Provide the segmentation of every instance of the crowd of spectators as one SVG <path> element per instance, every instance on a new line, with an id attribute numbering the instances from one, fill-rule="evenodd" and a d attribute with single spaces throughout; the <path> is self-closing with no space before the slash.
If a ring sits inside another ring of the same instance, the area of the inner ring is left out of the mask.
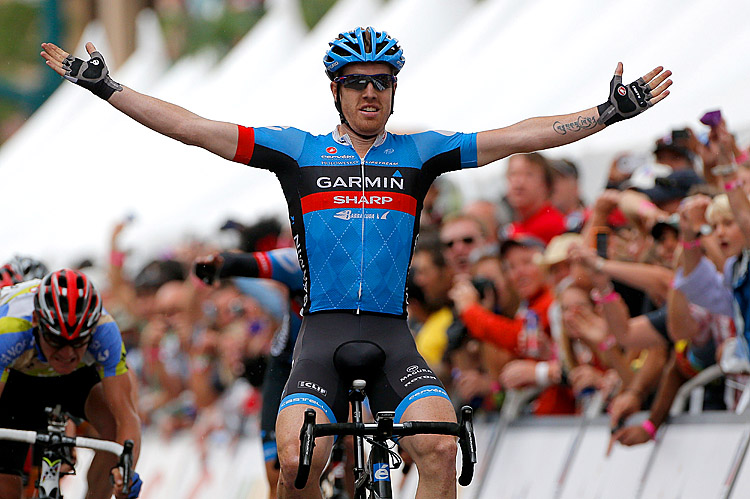
<path id="1" fill-rule="evenodd" d="M 479 411 L 499 411 L 509 390 L 533 387 L 539 392 L 525 411 L 534 415 L 579 414 L 588 396 L 597 391 L 605 397 L 613 429 L 613 440 L 629 446 L 648 441 L 665 421 L 678 387 L 701 371 L 719 362 L 726 376 L 705 388 L 704 408 L 735 411 L 750 368 L 745 319 L 750 309 L 747 274 L 750 252 L 750 162 L 746 145 L 738 144 L 723 118 L 708 112 L 703 130 L 677 129 L 655 142 L 652 154 L 622 154 L 610 164 L 607 185 L 587 205 L 580 190 L 577 164 L 537 153 L 511 156 L 506 169 L 507 190 L 501 199 L 474 201 L 453 209 L 443 196 L 455 194 L 444 178 L 436 182 L 426 200 L 409 279 L 409 322 L 420 352 L 443 381 L 457 407 L 469 403 Z M 131 222 L 125 221 L 114 228 L 106 274 L 96 279 L 108 310 L 116 319 L 127 344 L 129 366 L 139 374 L 141 420 L 168 436 L 177 431 L 193 431 L 203 444 L 215 437 L 232 438 L 254 431 L 273 337 L 283 322 L 289 299 L 285 288 L 268 280 L 240 278 L 207 287 L 193 274 L 194 259 L 225 249 L 193 241 L 149 263 L 132 276 L 124 270 L 128 249 L 120 247 L 120 235 Z M 249 226 L 230 220 L 222 229 L 237 235 L 236 251 L 262 251 L 293 245 L 285 225 L 271 218 Z M 639 410 L 650 410 L 650 417 L 643 425 L 627 425 L 628 417 Z"/>

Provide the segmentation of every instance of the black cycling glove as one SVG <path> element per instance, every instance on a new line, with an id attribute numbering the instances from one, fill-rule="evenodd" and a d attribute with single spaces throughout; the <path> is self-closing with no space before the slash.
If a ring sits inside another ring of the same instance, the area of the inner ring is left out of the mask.
<path id="1" fill-rule="evenodd" d="M 215 281 L 219 279 L 219 265 L 215 262 L 208 263 L 195 263 L 193 271 L 196 276 L 207 285 L 212 285 Z"/>
<path id="2" fill-rule="evenodd" d="M 651 91 L 648 84 L 641 78 L 627 85 L 622 85 L 622 75 L 615 75 L 610 82 L 610 94 L 608 100 L 597 107 L 599 114 L 599 122 L 607 125 L 636 116 L 652 106 L 651 99 Z"/>
<path id="3" fill-rule="evenodd" d="M 87 89 L 104 100 L 108 100 L 115 91 L 122 91 L 122 86 L 110 78 L 108 69 L 106 65 L 103 56 L 97 51 L 90 53 L 90 57 L 89 61 L 84 61 L 71 55 L 65 58 L 62 65 L 66 71 L 64 77 L 70 81 Z"/>

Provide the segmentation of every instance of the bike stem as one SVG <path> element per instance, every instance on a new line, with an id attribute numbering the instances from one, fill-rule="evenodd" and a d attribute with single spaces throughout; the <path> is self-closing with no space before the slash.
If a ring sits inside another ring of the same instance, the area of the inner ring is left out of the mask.
<path id="1" fill-rule="evenodd" d="M 364 380 L 354 380 L 349 395 L 352 411 L 352 421 L 355 423 L 363 424 L 363 403 L 365 396 L 364 390 L 365 386 Z M 365 472 L 364 461 L 364 443 L 362 438 L 354 438 L 354 461 L 353 470 L 356 482 L 358 482 Z"/>

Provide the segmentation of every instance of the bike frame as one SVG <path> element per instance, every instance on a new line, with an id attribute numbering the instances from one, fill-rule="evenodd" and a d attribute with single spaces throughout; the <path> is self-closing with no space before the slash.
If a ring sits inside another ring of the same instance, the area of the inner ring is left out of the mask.
<path id="1" fill-rule="evenodd" d="M 61 466 L 65 460 L 62 449 L 76 447 L 108 452 L 120 457 L 118 465 L 123 469 L 123 493 L 128 494 L 132 472 L 132 466 L 133 440 L 126 440 L 123 446 L 117 442 L 85 437 L 67 437 L 64 432 L 66 418 L 61 415 L 59 405 L 55 409 L 47 408 L 49 419 L 48 429 L 47 433 L 33 431 L 4 428 L 0 428 L 0 440 L 6 440 L 24 442 L 31 444 L 40 443 L 43 447 L 43 454 L 41 468 L 41 473 L 37 486 L 37 499 L 63 499 L 60 487 Z"/>

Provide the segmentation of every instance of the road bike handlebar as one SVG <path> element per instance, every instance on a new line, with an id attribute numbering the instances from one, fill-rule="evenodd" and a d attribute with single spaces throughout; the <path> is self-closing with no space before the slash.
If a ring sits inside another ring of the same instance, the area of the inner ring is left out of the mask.
<path id="1" fill-rule="evenodd" d="M 132 440 L 126 440 L 123 446 L 116 442 L 86 437 L 71 437 L 53 432 L 49 434 L 26 430 L 0 428 L 0 440 L 9 440 L 33 444 L 38 443 L 51 446 L 87 448 L 112 453 L 120 458 L 119 466 L 123 467 L 123 493 L 128 494 L 132 475 L 132 456 L 134 444 Z"/>
<path id="2" fill-rule="evenodd" d="M 474 466 L 477 462 L 476 445 L 473 429 L 473 409 L 469 406 L 464 406 L 461 411 L 460 423 L 419 421 L 409 421 L 398 424 L 393 424 L 388 437 L 396 437 L 411 436 L 421 434 L 436 434 L 451 435 L 459 437 L 459 444 L 462 455 L 461 471 L 458 482 L 464 487 L 472 481 Z M 315 438 L 319 437 L 336 435 L 371 436 L 378 436 L 382 427 L 377 423 L 331 423 L 315 424 L 316 414 L 313 409 L 306 409 L 304 422 L 300 432 L 300 456 L 295 484 L 296 489 L 303 489 L 308 479 L 311 464 Z"/>

